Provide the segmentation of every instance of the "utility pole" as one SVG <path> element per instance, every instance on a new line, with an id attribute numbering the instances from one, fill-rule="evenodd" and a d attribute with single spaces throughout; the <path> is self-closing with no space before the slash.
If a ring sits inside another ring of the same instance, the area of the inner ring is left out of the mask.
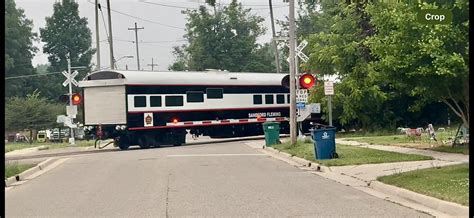
<path id="1" fill-rule="evenodd" d="M 100 70 L 101 65 L 100 60 L 100 48 L 99 31 L 99 27 L 98 10 L 98 0 L 95 0 L 95 16 L 96 34 L 96 47 L 97 51 L 96 53 L 97 57 L 97 61 L 96 70 Z"/>
<path id="2" fill-rule="evenodd" d="M 147 65 L 152 67 L 152 72 L 154 70 L 154 66 L 158 66 L 158 64 L 154 64 L 154 60 L 152 57 L 152 64 L 149 64 Z"/>
<path id="3" fill-rule="evenodd" d="M 275 59 L 276 69 L 277 73 L 280 73 L 280 66 L 279 59 L 278 46 L 276 41 L 272 39 L 275 51 Z M 269 0 L 270 14 L 271 18 L 272 36 L 275 37 L 276 37 L 274 22 L 273 13 L 272 0 Z"/>
<path id="4" fill-rule="evenodd" d="M 137 61 L 137 69 L 140 70 L 139 52 L 138 43 L 138 30 L 143 29 L 145 28 L 143 27 L 137 28 L 137 24 L 135 21 L 135 27 L 133 28 L 128 28 L 128 30 L 133 30 L 135 31 L 136 41 L 135 39 L 136 45 Z"/>
<path id="5" fill-rule="evenodd" d="M 72 85 L 70 81 L 69 84 L 69 106 L 71 107 L 73 106 L 72 99 Z M 70 142 L 73 146 L 75 143 L 74 129 L 70 128 Z M 70 53 L 68 53 L 67 61 L 68 65 L 68 74 L 70 75 L 72 74 L 71 69 Z M 71 118 L 71 123 L 73 123 L 73 118 Z"/>
<path id="6" fill-rule="evenodd" d="M 296 126 L 297 122 L 296 113 L 296 94 L 295 67 L 295 47 L 296 42 L 295 29 L 295 21 L 294 8 L 295 0 L 289 0 L 289 42 L 290 64 L 289 68 L 290 76 L 289 75 L 290 83 L 290 132 L 291 144 L 296 144 L 297 140 L 297 131 Z"/>
<path id="7" fill-rule="evenodd" d="M 110 51 L 110 63 L 111 69 L 114 69 L 114 64 L 115 64 L 113 52 L 113 45 L 112 28 L 111 17 L 110 4 L 110 0 L 107 0 L 108 19 L 109 24 L 109 28 L 110 36 L 109 34 Z"/>

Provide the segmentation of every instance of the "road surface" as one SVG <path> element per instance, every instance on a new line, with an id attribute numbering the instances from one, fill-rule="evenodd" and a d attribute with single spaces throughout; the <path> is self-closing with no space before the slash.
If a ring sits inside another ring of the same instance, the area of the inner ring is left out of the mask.
<path id="1" fill-rule="evenodd" d="M 253 217 L 261 216 L 278 217 L 294 217 L 298 216 L 315 217 L 329 216 L 362 217 L 430 217 L 429 215 L 378 198 L 295 167 L 261 153 L 239 141 L 213 144 L 204 144 L 143 150 L 139 149 L 117 152 L 109 152 L 72 156 L 67 161 L 48 172 L 21 185 L 6 191 L 6 217 L 23 217 L 28 216 L 57 217 L 159 217 L 206 216 L 220 217 L 224 216 Z"/>

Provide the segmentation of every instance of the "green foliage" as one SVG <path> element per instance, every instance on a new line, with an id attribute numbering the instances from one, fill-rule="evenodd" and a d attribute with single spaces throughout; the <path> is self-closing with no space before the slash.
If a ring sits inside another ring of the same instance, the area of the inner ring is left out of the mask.
<path id="1" fill-rule="evenodd" d="M 173 53 L 176 58 L 176 62 L 169 67 L 170 70 L 194 70 L 199 71 L 207 69 L 218 69 L 227 70 L 233 72 L 247 71 L 260 72 L 266 72 L 273 71 L 275 67 L 270 45 L 257 46 L 257 37 L 261 36 L 266 30 L 262 27 L 263 18 L 250 13 L 250 9 L 244 9 L 241 4 L 234 0 L 229 5 L 222 8 L 215 8 L 213 13 L 203 6 L 196 10 L 187 10 L 186 13 L 188 17 L 186 38 L 188 39 L 188 44 L 181 47 L 176 47 Z"/>
<path id="2" fill-rule="evenodd" d="M 397 2 L 383 3 L 353 3 L 343 2 L 336 4 L 323 0 L 321 6 L 322 12 L 314 10 L 300 16 L 300 31 L 310 42 L 310 60 L 304 68 L 319 75 L 338 75 L 341 81 L 335 88 L 333 116 L 342 124 L 359 126 L 365 129 L 376 128 L 393 128 L 397 125 L 406 125 L 414 121 L 418 125 L 424 125 L 416 116 L 428 106 L 434 105 L 438 102 L 444 102 L 466 125 L 469 119 L 467 112 L 469 108 L 468 59 L 468 2 L 465 0 L 456 2 L 411 4 Z M 417 10 L 438 7 L 450 8 L 455 15 L 452 25 L 424 25 L 416 21 Z M 326 102 L 322 88 L 313 89 L 311 96 L 311 102 Z M 442 107 L 438 107 L 430 113 L 446 113 Z"/>
<path id="3" fill-rule="evenodd" d="M 15 0 L 6 0 L 5 3 L 5 69 L 5 77 L 11 77 L 34 74 L 34 69 L 31 63 L 34 54 L 37 50 L 37 48 L 33 46 L 33 41 L 37 40 L 37 35 L 32 32 L 32 21 L 26 18 L 22 9 L 16 8 Z M 34 80 L 30 78 L 18 78 L 7 80 L 5 84 L 5 97 L 22 96 L 26 96 L 27 93 L 31 93 L 33 89 Z"/>
<path id="4" fill-rule="evenodd" d="M 58 125 L 56 122 L 56 116 L 65 113 L 65 107 L 62 105 L 54 103 L 50 103 L 46 98 L 40 96 L 38 91 L 36 91 L 30 94 L 25 98 L 18 97 L 14 97 L 7 99 L 5 109 L 5 126 L 6 130 L 21 131 L 26 129 L 31 130 L 45 128 L 49 128 Z"/>
<path id="5" fill-rule="evenodd" d="M 68 69 L 67 61 L 68 53 L 70 56 L 72 67 L 84 66 L 88 68 L 85 70 L 81 70 L 79 75 L 75 78 L 80 78 L 86 75 L 84 73 L 89 71 L 91 67 L 90 62 L 95 50 L 91 48 L 92 39 L 91 38 L 91 30 L 87 27 L 88 23 L 87 18 L 82 18 L 79 16 L 78 5 L 75 0 L 63 0 L 54 4 L 54 11 L 52 17 L 46 17 L 46 24 L 45 28 L 40 28 L 41 39 L 45 44 L 43 47 L 43 52 L 49 54 L 48 59 L 50 63 L 49 72 L 60 72 Z M 65 88 L 61 85 L 65 78 L 62 74 L 58 74 L 40 78 L 40 85 L 39 90 L 51 99 L 57 99 L 59 95 L 64 94 Z"/>
<path id="6" fill-rule="evenodd" d="M 377 34 L 363 43 L 370 47 L 377 61 L 370 63 L 370 70 L 377 76 L 380 81 L 389 81 L 393 88 L 405 94 L 416 97 L 415 104 L 409 109 L 418 110 L 429 102 L 441 101 L 451 108 L 454 113 L 468 126 L 469 118 L 467 114 L 469 110 L 469 86 L 468 82 L 469 72 L 469 62 L 468 51 L 469 45 L 468 32 L 469 28 L 468 11 L 468 0 L 456 1 L 454 5 L 447 3 L 438 5 L 426 3 L 417 6 L 409 6 L 405 4 L 392 4 L 389 8 L 383 4 L 368 5 L 367 11 L 372 17 L 372 24 L 377 26 Z M 455 15 L 451 25 L 425 25 L 416 21 L 416 12 L 420 9 L 429 9 L 432 8 L 450 8 Z"/>

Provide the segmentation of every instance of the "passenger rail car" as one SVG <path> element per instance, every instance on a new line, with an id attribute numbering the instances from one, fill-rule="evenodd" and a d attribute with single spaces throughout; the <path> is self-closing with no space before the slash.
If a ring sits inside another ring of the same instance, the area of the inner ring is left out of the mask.
<path id="1" fill-rule="evenodd" d="M 160 72 L 106 70 L 93 72 L 78 83 L 82 89 L 84 120 L 85 129 L 95 133 L 98 138 L 106 139 L 113 138 L 120 149 L 127 149 L 131 145 L 137 144 L 142 148 L 167 144 L 179 145 L 185 143 L 185 137 L 188 132 L 195 137 L 202 135 L 219 138 L 259 135 L 263 134 L 262 123 L 268 121 L 274 121 L 281 122 L 282 132 L 289 132 L 289 99 L 288 78 L 287 74 L 261 73 L 231 73 L 224 71 L 190 72 Z"/>

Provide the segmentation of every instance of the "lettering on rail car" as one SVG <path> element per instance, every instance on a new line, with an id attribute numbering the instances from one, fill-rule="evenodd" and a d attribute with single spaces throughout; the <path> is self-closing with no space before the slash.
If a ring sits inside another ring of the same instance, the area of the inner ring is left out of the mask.
<path id="1" fill-rule="evenodd" d="M 248 116 L 249 118 L 264 117 L 277 117 L 281 116 L 281 112 L 265 112 L 261 113 L 249 113 Z"/>

